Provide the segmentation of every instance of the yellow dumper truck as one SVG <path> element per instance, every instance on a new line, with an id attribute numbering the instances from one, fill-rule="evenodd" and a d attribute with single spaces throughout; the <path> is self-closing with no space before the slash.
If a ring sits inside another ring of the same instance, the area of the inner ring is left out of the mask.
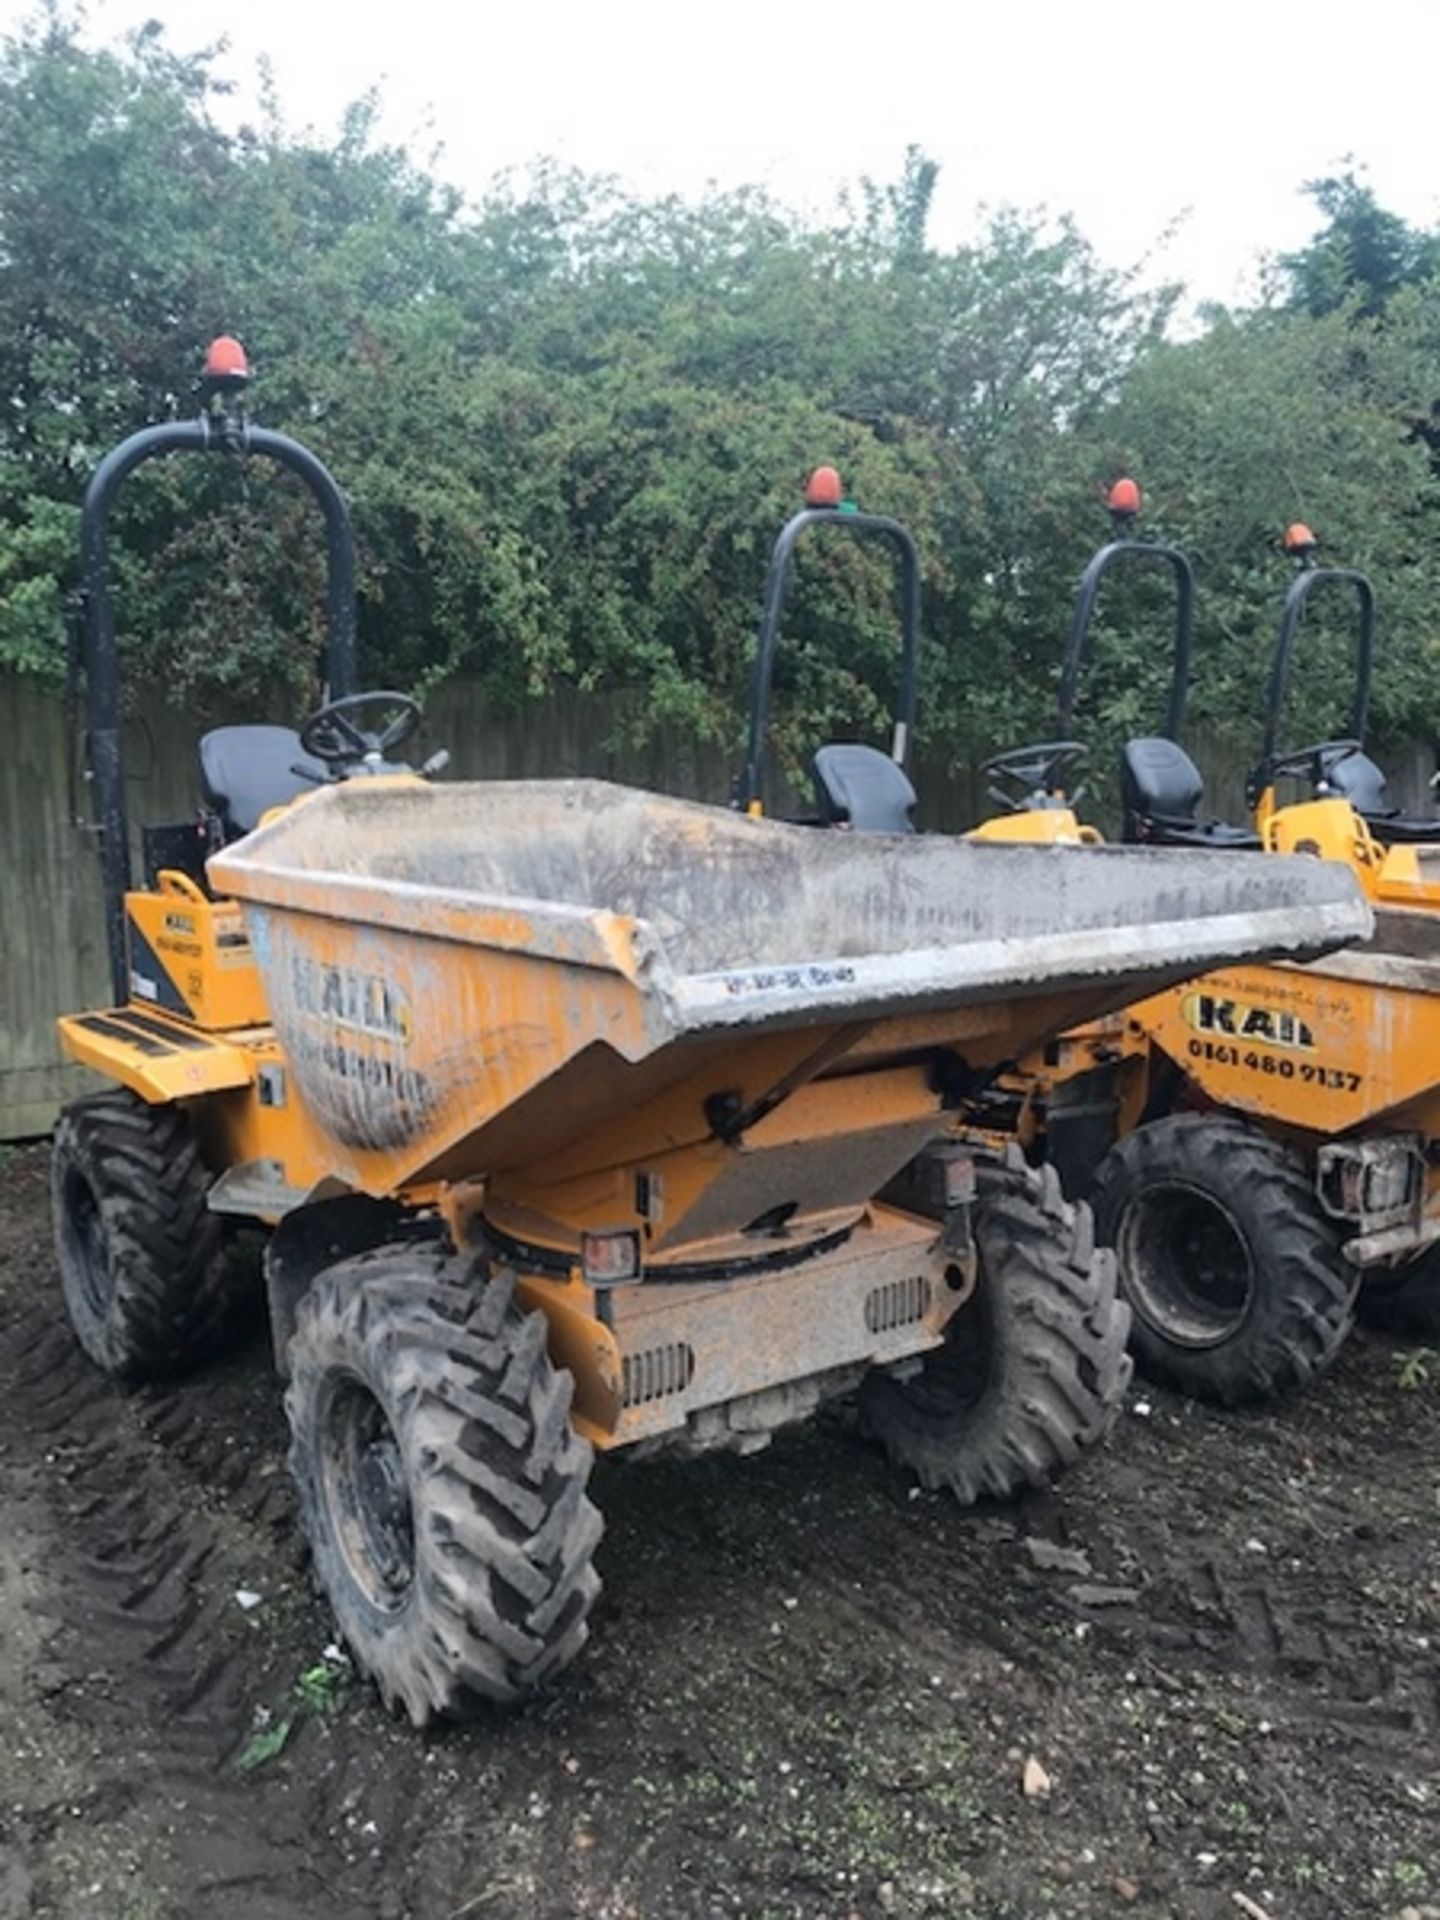
<path id="1" fill-rule="evenodd" d="M 203 421 L 137 435 L 101 466 L 86 502 L 89 729 L 112 942 L 113 1004 L 62 1020 L 64 1045 L 109 1084 L 65 1113 L 54 1144 L 55 1219 L 61 1280 L 77 1336 L 101 1366 L 131 1378 L 186 1366 L 226 1338 L 229 1222 L 267 1228 L 266 1287 L 292 1436 L 291 1463 L 318 1576 L 358 1663 L 415 1722 L 519 1695 L 567 1663 L 586 1639 L 601 1522 L 587 1491 L 594 1452 L 751 1447 L 830 1396 L 858 1392 L 867 1422 L 899 1464 L 970 1499 L 1044 1481 L 1106 1431 L 1128 1377 L 1126 1313 L 1083 1209 L 1065 1202 L 1054 1174 L 955 1145 L 950 1120 L 964 1089 L 1071 1026 L 1202 970 L 1261 954 L 1314 955 L 1365 933 L 1371 916 L 1346 868 L 1316 862 L 824 832 L 588 781 L 435 783 L 397 758 L 417 715 L 398 695 L 355 694 L 344 504 L 318 461 L 243 421 L 240 381 L 217 379 Z M 221 729 L 202 740 L 199 821 L 147 829 L 143 880 L 132 885 L 103 523 L 116 483 L 139 459 L 185 447 L 282 457 L 318 492 L 331 534 L 330 701 L 303 729 Z M 905 1170 L 928 1187 L 933 1214 L 885 1197 Z"/>

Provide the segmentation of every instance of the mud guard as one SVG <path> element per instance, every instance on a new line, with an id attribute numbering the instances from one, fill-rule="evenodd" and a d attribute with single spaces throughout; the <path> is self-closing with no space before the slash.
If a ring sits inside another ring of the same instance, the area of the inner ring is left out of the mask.
<path id="1" fill-rule="evenodd" d="M 265 1250 L 264 1272 L 274 1363 L 280 1378 L 288 1378 L 288 1351 L 300 1302 L 319 1272 L 340 1261 L 405 1236 L 407 1222 L 414 1218 L 397 1202 L 351 1193 L 301 1206 L 286 1214 L 274 1228 Z M 438 1222 L 428 1224 L 428 1237 L 435 1238 L 440 1231 Z"/>
<path id="2" fill-rule="evenodd" d="M 69 1057 L 130 1089 L 152 1105 L 248 1086 L 254 1077 L 253 1058 L 245 1049 L 133 1005 L 100 1012 L 62 1017 L 56 1022 L 62 1046 Z"/>

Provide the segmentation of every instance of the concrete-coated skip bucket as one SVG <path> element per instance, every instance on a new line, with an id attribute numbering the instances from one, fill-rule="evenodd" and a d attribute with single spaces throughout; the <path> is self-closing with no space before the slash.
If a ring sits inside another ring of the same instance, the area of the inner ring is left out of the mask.
<path id="1" fill-rule="evenodd" d="M 409 779 L 356 779 L 318 792 L 210 861 L 213 884 L 244 904 L 271 1014 L 298 1092 L 326 1141 L 328 1171 L 375 1193 L 415 1180 L 603 1166 L 614 1128 L 647 1132 L 656 1159 L 709 1138 L 735 1142 L 821 1079 L 838 1111 L 856 1071 L 874 1101 L 884 1061 L 974 1078 L 1066 1027 L 1224 962 L 1266 954 L 1303 959 L 1367 935 L 1372 920 L 1349 872 L 1335 863 L 1209 852 L 985 843 L 938 837 L 876 837 L 787 826 L 589 780 L 429 785 Z M 872 1151 L 826 1173 L 829 1205 L 865 1198 L 938 1127 L 932 1096 L 876 1118 Z M 769 1184 L 755 1172 L 728 1196 L 708 1188 L 668 1208 L 651 1250 L 728 1232 L 763 1212 Z M 793 1197 L 798 1169 L 789 1165 L 779 1187 Z"/>

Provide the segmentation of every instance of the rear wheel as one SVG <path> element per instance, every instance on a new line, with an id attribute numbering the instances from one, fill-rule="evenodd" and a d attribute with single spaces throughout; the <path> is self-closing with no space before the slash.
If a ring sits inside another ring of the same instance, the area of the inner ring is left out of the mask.
<path id="1" fill-rule="evenodd" d="M 1091 1190 L 1098 1236 L 1116 1250 L 1120 1290 L 1133 1311 L 1132 1348 L 1144 1374 L 1197 1398 L 1225 1405 L 1264 1401 L 1306 1385 L 1331 1363 L 1351 1328 L 1358 1275 L 1344 1259 L 1337 1229 L 1320 1208 L 1302 1158 L 1285 1144 L 1231 1116 L 1208 1115 L 1168 1116 L 1138 1128 L 1105 1156 Z"/>
<path id="2" fill-rule="evenodd" d="M 1117 1416 L 1132 1367 L 1125 1348 L 1130 1315 L 1116 1295 L 1113 1258 L 1095 1247 L 1088 1207 L 1065 1202 L 1054 1169 L 1033 1170 L 1014 1152 L 1001 1165 L 981 1166 L 974 1224 L 980 1270 L 975 1291 L 947 1325 L 945 1341 L 909 1379 L 876 1371 L 861 1386 L 861 1419 L 896 1463 L 913 1471 L 926 1488 L 947 1487 L 965 1504 L 1046 1483 L 1102 1438 Z"/>
<path id="3" fill-rule="evenodd" d="M 570 1424 L 571 1376 L 553 1368 L 546 1353 L 546 1319 L 515 1304 L 512 1279 L 432 1242 L 380 1247 L 323 1271 L 301 1303 L 290 1348 L 286 1408 L 292 1432 L 291 1464 L 318 1577 L 346 1642 L 392 1708 L 403 1708 L 417 1727 L 439 1715 L 462 1717 L 484 1701 L 512 1702 L 567 1664 L 584 1645 L 598 1581 L 590 1561 L 603 1528 L 586 1493 L 592 1455 Z"/>
<path id="4" fill-rule="evenodd" d="M 108 1373 L 137 1381 L 178 1373 L 211 1354 L 224 1337 L 235 1292 L 234 1278 L 225 1257 L 222 1222 L 206 1206 L 211 1181 L 184 1110 L 172 1105 L 151 1105 L 119 1088 L 76 1102 L 63 1113 L 54 1138 L 51 1169 L 52 1207 L 56 1252 L 63 1294 L 76 1336 L 88 1355 Z"/>

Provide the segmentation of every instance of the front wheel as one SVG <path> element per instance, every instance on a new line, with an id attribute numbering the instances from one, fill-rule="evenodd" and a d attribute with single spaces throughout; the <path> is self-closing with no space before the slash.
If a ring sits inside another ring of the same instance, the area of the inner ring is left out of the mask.
<path id="1" fill-rule="evenodd" d="M 417 1727 L 438 1716 L 465 1717 L 483 1701 L 512 1703 L 569 1662 L 584 1645 L 598 1582 L 591 1560 L 602 1530 L 599 1513 L 585 1495 L 593 1456 L 570 1422 L 572 1379 L 548 1361 L 545 1316 L 518 1307 L 512 1277 L 434 1243 L 409 1241 L 377 1249 L 325 1269 L 302 1301 L 289 1351 L 290 1377 L 285 1403 L 292 1434 L 290 1461 L 318 1577 L 343 1637 L 390 1707 L 402 1707 Z"/>
<path id="2" fill-rule="evenodd" d="M 876 1371 L 863 1383 L 859 1400 L 862 1422 L 896 1462 L 914 1472 L 924 1487 L 947 1487 L 966 1505 L 986 1496 L 1002 1498 L 1047 1482 L 1105 1436 L 1121 1406 L 1132 1368 L 1125 1348 L 1130 1314 L 1116 1296 L 1113 1256 L 1095 1247 L 1088 1207 L 1065 1201 L 1054 1168 L 1031 1169 L 1013 1149 L 1001 1164 L 981 1165 L 973 1225 L 980 1267 L 975 1290 L 948 1323 L 944 1341 L 909 1378 Z"/>
<path id="3" fill-rule="evenodd" d="M 1142 1125 L 1110 1151 L 1097 1171 L 1091 1194 L 1099 1239 L 1115 1248 L 1120 1289 L 1133 1311 L 1132 1347 L 1142 1372 L 1193 1397 L 1226 1406 L 1265 1401 L 1306 1386 L 1332 1362 L 1352 1327 L 1358 1273 L 1344 1260 L 1337 1228 L 1323 1213 L 1300 1154 L 1258 1128 L 1228 1116 L 1183 1114 Z"/>

